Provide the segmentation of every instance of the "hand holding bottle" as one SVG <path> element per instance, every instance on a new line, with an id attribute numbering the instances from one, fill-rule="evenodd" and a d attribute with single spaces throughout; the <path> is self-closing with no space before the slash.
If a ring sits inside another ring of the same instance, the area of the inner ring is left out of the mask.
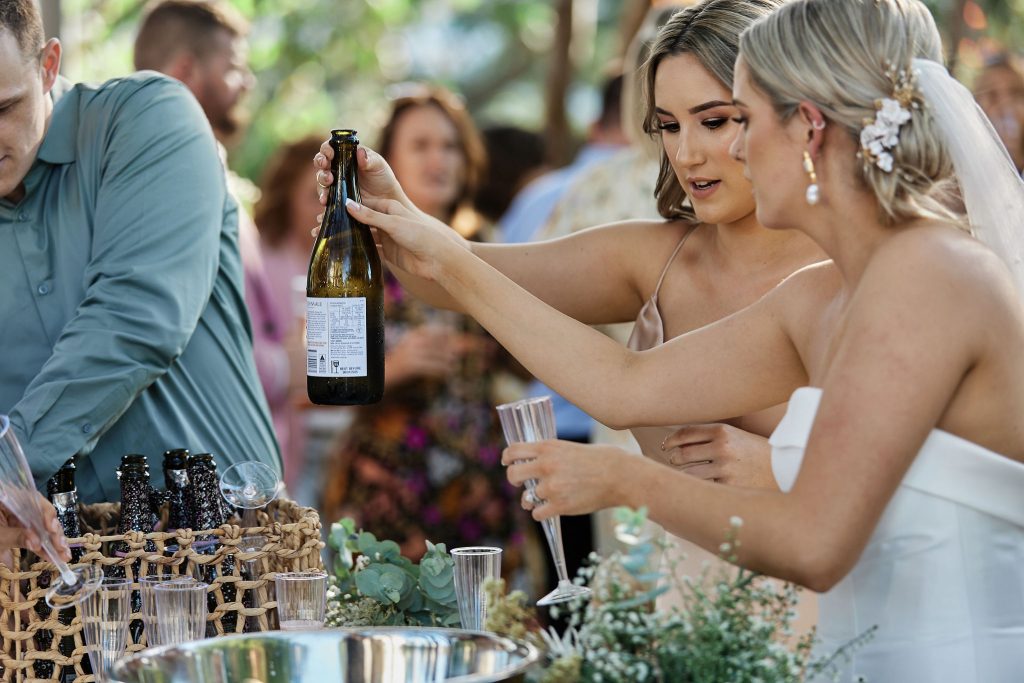
<path id="1" fill-rule="evenodd" d="M 383 157 L 367 147 L 361 147 L 357 153 L 358 179 L 360 190 L 364 200 L 394 200 L 414 209 L 411 202 L 406 196 L 392 170 Z M 319 189 L 320 204 L 326 207 L 329 189 L 334 179 L 331 170 L 331 165 L 334 158 L 334 152 L 328 139 L 321 145 L 320 152 L 314 158 L 314 166 L 317 170 L 316 179 Z"/>
<path id="2" fill-rule="evenodd" d="M 376 229 L 375 236 L 384 258 L 391 265 L 413 275 L 439 283 L 446 274 L 452 273 L 453 260 L 471 255 L 466 242 L 457 232 L 444 224 L 417 211 L 411 210 L 396 200 L 368 200 L 364 197 L 362 204 L 349 200 L 346 205 L 351 216 L 362 223 Z"/>

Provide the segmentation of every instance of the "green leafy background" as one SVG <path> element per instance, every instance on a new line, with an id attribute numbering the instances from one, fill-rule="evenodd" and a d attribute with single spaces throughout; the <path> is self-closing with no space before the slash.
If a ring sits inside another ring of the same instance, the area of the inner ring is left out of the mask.
<path id="1" fill-rule="evenodd" d="M 373 132 L 379 128 L 389 87 L 398 82 L 423 79 L 444 83 L 463 94 L 478 123 L 516 123 L 539 131 L 545 127 L 544 82 L 549 66 L 558 0 L 229 0 L 252 21 L 251 62 L 259 83 L 249 99 L 252 123 L 247 134 L 232 152 L 231 163 L 240 174 L 256 179 L 267 158 L 280 143 L 310 132 L 323 132 L 340 122 L 364 131 L 364 140 L 372 144 Z M 65 73 L 74 80 L 100 80 L 122 74 L 131 69 L 131 45 L 143 4 L 138 0 L 61 0 L 61 36 L 66 48 Z M 620 23 L 638 0 L 573 0 L 574 21 L 578 27 L 573 46 L 575 77 L 566 98 L 570 121 L 579 135 L 598 107 L 595 87 L 603 70 L 620 50 Z M 1024 0 L 926 0 L 944 33 L 957 39 L 956 70 L 968 80 L 986 55 L 1003 44 L 1024 49 Z"/>

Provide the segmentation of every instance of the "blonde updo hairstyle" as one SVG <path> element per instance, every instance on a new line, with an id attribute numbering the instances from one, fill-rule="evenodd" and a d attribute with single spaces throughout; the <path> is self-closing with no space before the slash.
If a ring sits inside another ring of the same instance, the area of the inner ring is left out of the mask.
<path id="1" fill-rule="evenodd" d="M 657 69 L 665 58 L 685 54 L 693 56 L 731 92 L 733 84 L 735 63 L 739 52 L 740 36 L 754 21 L 766 16 L 780 6 L 784 0 L 704 0 L 699 3 L 675 13 L 660 30 L 651 46 L 649 55 L 640 70 L 645 107 L 643 130 L 655 138 L 660 132 L 654 96 L 654 86 Z M 660 158 L 660 168 L 655 191 L 657 206 L 660 215 L 669 220 L 681 219 L 695 224 L 699 221 L 662 147 Z"/>
<path id="2" fill-rule="evenodd" d="M 794 115 L 802 101 L 814 102 L 831 125 L 846 130 L 860 148 L 860 131 L 876 114 L 876 100 L 893 97 L 895 85 L 889 74 L 901 71 L 912 73 L 912 60 L 917 57 L 942 63 L 941 39 L 932 17 L 925 5 L 917 0 L 794 0 L 749 28 L 741 37 L 740 51 L 756 88 L 769 98 L 782 122 Z M 921 218 L 948 220 L 962 224 L 961 217 L 949 207 L 954 203 L 955 182 L 951 160 L 941 140 L 941 132 L 916 89 L 911 119 L 900 127 L 898 144 L 889 151 L 894 160 L 892 172 L 887 172 L 862 156 L 858 180 L 877 197 L 882 224 L 892 225 Z"/>

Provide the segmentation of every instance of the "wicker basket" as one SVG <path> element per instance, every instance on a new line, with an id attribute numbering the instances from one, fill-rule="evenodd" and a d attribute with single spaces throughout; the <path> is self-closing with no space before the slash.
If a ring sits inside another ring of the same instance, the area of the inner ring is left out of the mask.
<path id="1" fill-rule="evenodd" d="M 119 504 L 83 505 L 81 511 L 82 527 L 90 532 L 70 543 L 82 545 L 81 564 L 98 565 L 108 572 L 113 567 L 121 567 L 129 580 L 157 572 L 156 567 L 163 564 L 165 574 L 212 577 L 208 634 L 270 630 L 276 621 L 276 603 L 271 599 L 274 577 L 277 572 L 322 569 L 321 525 L 316 511 L 281 499 L 256 512 L 256 526 L 245 528 L 232 523 L 207 531 L 180 530 L 170 533 L 157 532 L 114 535 L 119 515 Z M 57 572 L 49 562 L 39 560 L 32 553 L 14 552 L 16 571 L 0 563 L 0 673 L 0 681 L 34 681 L 57 680 L 63 667 L 73 666 L 81 683 L 94 680 L 82 668 L 83 659 L 88 660 L 78 615 L 67 625 L 60 623 L 55 612 L 47 614 L 44 599 L 46 588 Z M 263 546 L 247 552 L 240 544 L 244 536 L 264 536 Z M 35 661 L 52 661 L 53 678 L 39 678 Z M 244 580 L 239 571 L 225 571 L 225 564 L 238 566 L 251 561 L 250 580 Z M 139 642 L 128 644 L 129 653 L 146 648 L 144 631 Z M 60 654 L 59 645 L 65 639 L 65 651 L 70 650 L 70 636 L 75 646 L 70 655 Z M 41 631 L 53 634 L 47 646 L 41 644 L 47 639 L 34 637 Z M 119 540 L 127 543 L 129 552 L 115 552 Z M 220 544 L 201 541 L 215 535 Z M 234 599 L 225 599 L 225 591 L 229 595 L 234 587 Z M 132 620 L 140 619 L 139 613 L 133 613 Z"/>

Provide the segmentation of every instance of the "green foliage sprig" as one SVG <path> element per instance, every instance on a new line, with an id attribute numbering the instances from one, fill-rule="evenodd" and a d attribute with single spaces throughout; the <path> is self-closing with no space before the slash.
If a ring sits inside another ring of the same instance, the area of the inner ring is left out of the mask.
<path id="1" fill-rule="evenodd" d="M 453 562 L 444 545 L 427 542 L 427 552 L 418 564 L 402 556 L 398 544 L 389 540 L 378 540 L 372 533 L 356 529 L 354 519 L 345 518 L 331 525 L 328 546 L 337 553 L 327 594 L 327 626 L 417 625 L 422 626 L 456 626 L 460 624 L 454 586 Z"/>
<path id="2" fill-rule="evenodd" d="M 487 629 L 511 637 L 529 640 L 546 652 L 546 667 L 533 679 L 542 683 L 779 683 L 798 683 L 819 673 L 834 673 L 835 665 L 872 636 L 873 628 L 826 659 L 812 660 L 813 631 L 794 642 L 791 624 L 796 615 L 797 593 L 793 586 L 740 569 L 721 568 L 710 575 L 707 569 L 697 580 L 677 576 L 673 566 L 668 576 L 651 569 L 657 545 L 641 534 L 646 512 L 622 511 L 617 520 L 619 537 L 631 539 L 628 551 L 602 559 L 592 554 L 593 565 L 582 570 L 578 582 L 586 582 L 593 591 L 592 599 L 569 602 L 569 628 L 563 633 L 541 631 L 521 592 L 505 596 L 502 584 L 490 585 Z M 662 612 L 655 609 L 655 599 L 669 588 L 665 580 L 673 581 L 684 596 L 684 608 Z M 734 518 L 720 551 L 723 559 L 735 561 L 741 520 Z"/>

